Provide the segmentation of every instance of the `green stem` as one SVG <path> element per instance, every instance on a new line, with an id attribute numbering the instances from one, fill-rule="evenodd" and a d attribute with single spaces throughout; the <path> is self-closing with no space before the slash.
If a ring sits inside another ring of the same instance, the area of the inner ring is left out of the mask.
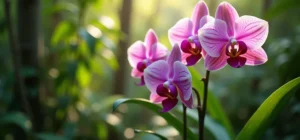
<path id="1" fill-rule="evenodd" d="M 196 88 L 193 87 L 192 90 L 193 88 L 195 95 L 196 93 L 197 99 L 197 107 L 196 107 L 198 111 L 198 121 L 199 119 L 198 123 L 199 121 L 198 125 L 199 129 L 198 130 L 198 134 L 202 133 L 201 132 L 200 125 L 201 127 L 200 119 L 201 121 L 201 111 L 202 113 L 201 102 L 200 95 Z"/>
<path id="2" fill-rule="evenodd" d="M 182 104 L 183 108 L 183 122 L 184 128 L 183 132 L 184 130 L 183 135 L 183 140 L 187 140 L 187 118 L 186 114 L 187 108 L 184 104 Z"/>
<path id="3" fill-rule="evenodd" d="M 204 127 L 205 117 L 206 111 L 207 101 L 208 85 L 209 81 L 209 77 L 210 71 L 207 70 L 206 73 L 206 77 L 202 79 L 202 80 L 204 84 L 204 96 L 203 101 L 201 114 L 200 114 L 201 116 L 200 117 L 201 119 L 199 120 L 200 126 L 199 130 L 200 128 L 199 140 L 203 140 L 204 138 Z"/>

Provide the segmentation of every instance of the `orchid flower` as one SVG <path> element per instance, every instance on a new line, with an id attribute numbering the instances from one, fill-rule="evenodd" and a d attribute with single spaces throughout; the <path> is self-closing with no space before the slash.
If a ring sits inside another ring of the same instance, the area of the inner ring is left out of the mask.
<path id="1" fill-rule="evenodd" d="M 202 52 L 202 48 L 200 43 L 198 39 L 198 30 L 205 24 L 209 21 L 213 20 L 213 19 L 209 14 L 208 8 L 205 2 L 201 0 L 196 5 L 193 11 L 191 19 L 188 18 L 184 18 L 178 21 L 174 26 L 169 29 L 168 33 L 169 39 L 172 45 L 177 44 L 181 44 L 181 49 L 183 53 L 182 58 L 182 62 L 188 66 L 194 65 L 201 59 L 202 55 L 201 53 L 205 53 L 206 52 Z"/>
<path id="2" fill-rule="evenodd" d="M 170 54 L 166 60 L 160 60 L 151 64 L 151 65 L 144 70 L 144 75 L 146 86 L 151 92 L 150 100 L 155 103 L 162 103 L 163 108 L 162 112 L 166 112 L 172 109 L 177 104 L 178 100 L 177 98 L 178 94 L 181 100 L 186 107 L 191 108 L 193 107 L 192 86 L 192 82 L 191 75 L 188 69 L 181 61 L 181 51 L 177 43 L 173 48 Z"/>
<path id="3" fill-rule="evenodd" d="M 131 74 L 131 76 L 137 78 L 141 78 L 141 81 L 139 85 L 144 85 L 144 76 L 143 78 L 144 69 L 152 63 L 159 60 L 163 60 L 167 58 L 168 51 L 166 47 L 158 42 L 158 39 L 154 31 L 155 30 L 149 29 L 145 37 L 145 41 L 144 42 L 140 41 L 137 41 L 129 47 L 128 52 L 128 59 L 130 64 L 133 68 Z"/>
<path id="4" fill-rule="evenodd" d="M 198 33 L 200 42 L 207 55 L 205 58 L 205 68 L 208 70 L 218 70 L 224 68 L 227 62 L 231 67 L 238 68 L 247 65 L 253 66 L 262 64 L 266 62 L 268 58 L 265 52 L 262 47 L 268 35 L 268 22 L 259 18 L 251 16 L 243 16 L 239 17 L 238 13 L 233 6 L 226 2 L 222 2 L 217 8 L 215 20 L 208 23 L 201 28 Z"/>

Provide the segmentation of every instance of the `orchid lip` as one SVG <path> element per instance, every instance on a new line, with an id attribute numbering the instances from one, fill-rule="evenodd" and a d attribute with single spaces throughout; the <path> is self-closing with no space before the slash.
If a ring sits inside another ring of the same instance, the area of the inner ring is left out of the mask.
<path id="1" fill-rule="evenodd" d="M 143 62 L 139 62 L 137 65 L 137 67 L 138 71 L 143 72 L 145 71 L 143 70 L 147 67 L 145 63 Z"/>
<path id="2" fill-rule="evenodd" d="M 202 55 L 201 56 L 202 48 L 202 47 L 199 41 L 200 40 L 194 40 L 194 42 L 191 42 L 187 40 L 183 40 L 185 41 L 182 41 L 181 46 L 181 50 L 185 53 L 186 57 L 184 57 L 184 61 L 183 62 L 186 66 L 190 66 L 194 65 L 201 59 Z"/>
<path id="3" fill-rule="evenodd" d="M 235 41 L 237 40 L 233 39 L 231 40 L 230 41 L 230 45 L 229 43 L 226 47 L 226 55 L 232 58 L 235 58 L 240 56 L 241 55 L 246 53 L 247 51 L 247 47 L 245 43 L 240 41 Z"/>
<path id="4" fill-rule="evenodd" d="M 200 47 L 197 41 L 195 41 L 194 46 L 192 46 L 189 50 L 192 55 L 200 55 L 201 51 L 201 45 Z"/>
<path id="5" fill-rule="evenodd" d="M 244 66 L 247 60 L 248 59 L 242 56 L 241 55 L 245 54 L 247 51 L 247 47 L 245 43 L 241 41 L 237 41 L 234 39 L 233 39 L 229 41 L 232 44 L 228 44 L 226 47 L 226 55 L 230 57 L 227 59 L 227 63 L 231 66 L 235 68 L 239 68 Z"/>
<path id="6" fill-rule="evenodd" d="M 194 55 L 199 55 L 201 52 L 201 50 L 197 48 L 193 48 L 189 49 L 191 54 Z"/>
<path id="7" fill-rule="evenodd" d="M 139 70 L 137 71 L 144 72 L 144 68 L 145 70 L 149 64 L 150 65 L 151 62 L 147 59 L 146 59 L 142 61 L 137 64 L 137 68 Z"/>
<path id="8" fill-rule="evenodd" d="M 186 53 L 188 53 L 194 55 L 198 55 L 200 54 L 202 49 L 200 44 L 198 40 L 193 40 L 193 42 L 188 41 L 191 39 L 189 37 L 189 40 L 184 40 L 181 45 L 181 50 Z"/>
<path id="9" fill-rule="evenodd" d="M 177 98 L 177 90 L 176 86 L 175 86 L 171 84 L 170 84 L 166 87 L 165 88 L 165 84 L 160 84 L 159 86 L 158 84 L 156 91 L 159 96 L 166 97 L 170 99 L 174 99 Z"/>

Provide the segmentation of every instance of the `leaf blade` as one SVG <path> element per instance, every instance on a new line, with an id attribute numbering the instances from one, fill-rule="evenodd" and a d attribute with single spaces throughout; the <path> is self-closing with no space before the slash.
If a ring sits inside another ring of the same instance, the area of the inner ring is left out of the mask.
<path id="1" fill-rule="evenodd" d="M 167 138 L 159 134 L 154 132 L 155 131 L 147 130 L 143 130 L 135 129 L 134 132 L 137 133 L 143 133 L 150 134 L 156 136 L 162 140 L 169 140 Z"/>
<path id="2" fill-rule="evenodd" d="M 135 98 L 129 99 L 123 98 L 125 99 L 118 99 L 113 105 L 113 111 L 115 111 L 118 107 L 120 105 L 126 103 L 142 105 L 144 107 L 146 107 L 157 114 L 164 118 L 168 123 L 169 124 L 173 126 L 174 128 L 178 130 L 181 135 L 183 131 L 183 124 L 172 114 L 168 112 L 167 113 L 163 113 L 159 112 L 163 109 L 161 107 L 152 103 L 148 100 L 139 98 Z M 187 133 L 188 139 L 197 139 L 197 137 L 188 127 Z"/>
<path id="3" fill-rule="evenodd" d="M 238 140 L 242 140 L 255 139 L 260 137 L 262 133 L 266 130 L 268 126 L 275 118 L 275 117 L 283 108 L 288 102 L 294 94 L 294 90 L 300 87 L 300 77 L 299 77 L 290 81 L 279 88 L 275 91 L 266 99 L 252 116 L 246 124 L 239 134 L 236 139 Z"/>
<path id="4" fill-rule="evenodd" d="M 24 116 L 26 115 L 20 112 L 10 112 L 5 114 L 1 116 L 0 117 L 0 125 L 5 125 L 14 124 L 18 126 L 23 129 L 26 133 L 30 133 L 32 128 L 32 126 L 31 122 L 27 116 Z"/>

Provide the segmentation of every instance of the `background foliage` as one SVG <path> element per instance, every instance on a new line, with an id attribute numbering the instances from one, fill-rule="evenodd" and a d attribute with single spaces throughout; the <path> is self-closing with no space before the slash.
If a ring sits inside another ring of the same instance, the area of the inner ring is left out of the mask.
<path id="1" fill-rule="evenodd" d="M 197 0 L 184 1 L 180 0 L 132 0 L 132 7 L 124 5 L 123 1 L 119 0 L 43 0 L 38 4 L 40 25 L 38 29 L 38 62 L 39 66 L 37 70 L 25 67 L 19 70 L 24 77 L 37 76 L 39 80 L 38 88 L 27 88 L 27 96 L 29 101 L 38 96 L 43 129 L 37 131 L 31 127 L 38 122 L 33 121 L 25 114 L 21 103 L 15 100 L 14 79 L 14 69 L 12 59 L 14 55 L 10 51 L 7 33 L 7 26 L 4 14 L 4 4 L 0 3 L 0 124 L 0 139 L 11 139 L 21 134 L 29 139 L 81 139 L 154 139 L 159 137 L 146 133 L 134 133 L 134 129 L 145 130 L 152 130 L 168 138 L 180 139 L 178 130 L 170 126 L 162 117 L 143 107 L 133 104 L 121 104 L 116 111 L 112 112 L 113 101 L 123 97 L 130 98 L 149 98 L 149 93 L 145 87 L 136 87 L 134 83 L 139 81 L 130 77 L 130 67 L 126 61 L 125 66 L 118 63 L 122 59 L 127 59 L 120 51 L 125 49 L 136 40 L 143 40 L 146 32 L 150 28 L 154 29 L 162 43 L 171 48 L 167 35 L 167 30 L 181 18 L 190 16 Z M 245 67 L 241 69 L 233 69 L 229 67 L 217 72 L 212 72 L 208 105 L 208 113 L 205 126 L 207 139 L 231 139 L 235 137 L 264 100 L 280 86 L 300 75 L 300 62 L 298 58 L 300 54 L 300 2 L 296 0 L 228 0 L 236 8 L 240 15 L 253 15 L 269 21 L 270 30 L 268 39 L 264 46 L 269 58 L 268 62 L 264 65 L 256 67 Z M 296 90 L 294 95 L 279 115 L 263 135 L 262 139 L 284 139 L 289 140 L 300 139 L 300 92 Z M 204 72 L 202 60 L 196 67 L 191 69 L 193 76 L 193 84 L 198 90 L 203 88 L 199 80 Z M 18 26 L 18 1 L 12 1 L 11 8 L 14 29 Z M 197 116 L 193 109 L 189 114 L 188 124 L 196 129 Z M 130 10 L 129 27 L 123 26 L 124 20 L 119 16 L 124 16 L 124 7 Z M 213 15 L 220 0 L 208 0 L 207 3 L 210 9 L 210 14 Z M 180 120 L 181 106 L 171 112 Z M 125 45 L 119 45 L 125 40 Z M 121 76 L 115 73 L 121 71 Z M 122 81 L 122 76 L 126 77 Z M 118 93 L 116 89 L 121 89 Z"/>

